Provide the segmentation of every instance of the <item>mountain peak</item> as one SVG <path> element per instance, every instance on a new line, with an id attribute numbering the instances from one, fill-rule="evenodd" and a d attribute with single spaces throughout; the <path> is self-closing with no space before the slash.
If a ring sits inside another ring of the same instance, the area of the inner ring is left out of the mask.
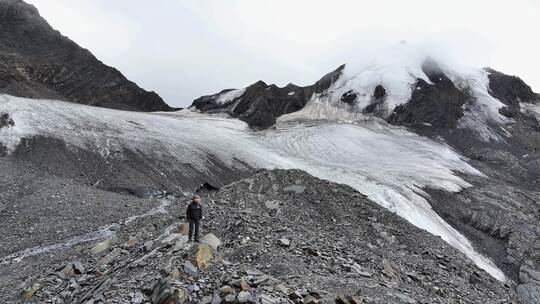
<path id="1" fill-rule="evenodd" d="M 34 6 L 19 0 L 0 0 L 0 7 L 0 64 L 0 92 L 22 97 L 62 100 L 103 107 L 127 110 L 144 111 L 166 111 L 171 109 L 156 93 L 146 91 L 127 79 L 117 70 L 104 64 L 93 56 L 88 50 L 82 48 L 68 38 L 63 36 L 51 27 Z"/>

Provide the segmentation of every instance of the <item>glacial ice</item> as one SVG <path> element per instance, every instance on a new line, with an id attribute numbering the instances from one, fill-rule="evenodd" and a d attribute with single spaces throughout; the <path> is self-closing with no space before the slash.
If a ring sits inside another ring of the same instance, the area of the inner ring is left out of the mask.
<path id="1" fill-rule="evenodd" d="M 415 134 L 400 127 L 391 126 L 376 118 L 365 118 L 359 114 L 348 121 L 337 119 L 318 120 L 311 116 L 292 115 L 279 120 L 275 128 L 262 131 L 253 131 L 243 122 L 217 115 L 205 115 L 186 110 L 173 113 L 139 113 L 99 108 L 58 101 L 25 99 L 0 94 L 0 111 L 9 113 L 15 121 L 15 127 L 0 129 L 0 141 L 6 143 L 10 149 L 14 149 L 21 138 L 42 135 L 59 138 L 76 146 L 96 151 L 107 157 L 111 151 L 121 151 L 126 148 L 157 157 L 174 157 L 180 161 L 192 163 L 200 168 L 206 168 L 206 155 L 211 154 L 230 166 L 235 166 L 234 158 L 239 159 L 253 166 L 263 168 L 302 169 L 317 177 L 350 185 L 381 205 L 395 212 L 413 224 L 441 237 L 499 280 L 504 280 L 504 275 L 489 259 L 477 253 L 467 239 L 449 225 L 430 208 L 422 188 L 429 187 L 453 192 L 472 186 L 453 173 L 483 174 L 469 165 L 465 159 L 446 145 Z M 320 113 L 316 106 L 312 110 Z"/>

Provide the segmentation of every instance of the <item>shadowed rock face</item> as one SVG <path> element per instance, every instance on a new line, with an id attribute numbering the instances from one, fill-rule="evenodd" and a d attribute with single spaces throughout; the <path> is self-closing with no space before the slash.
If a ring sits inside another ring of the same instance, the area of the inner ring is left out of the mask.
<path id="1" fill-rule="evenodd" d="M 435 127 L 451 128 L 455 128 L 459 119 L 463 116 L 463 106 L 467 100 L 468 96 L 454 85 L 452 81 L 443 73 L 438 64 L 431 60 L 427 60 L 422 66 L 423 70 L 433 84 L 428 83 L 422 79 L 418 79 L 413 90 L 411 98 L 407 103 L 397 106 L 389 117 L 388 122 L 395 124 L 409 125 L 422 124 L 429 124 Z"/>
<path id="2" fill-rule="evenodd" d="M 338 79 L 344 67 L 344 64 L 328 74 L 311 86 L 301 87 L 291 84 L 281 88 L 273 84 L 269 85 L 260 80 L 246 88 L 242 95 L 220 104 L 218 100 L 221 95 L 232 90 L 225 90 L 217 94 L 200 97 L 193 102 L 191 106 L 202 112 L 224 112 L 240 119 L 255 128 L 266 128 L 272 126 L 275 122 L 277 117 L 300 110 L 304 107 L 314 93 L 321 93 L 330 87 L 331 84 Z"/>
<path id="3" fill-rule="evenodd" d="M 490 94 L 505 104 L 510 107 L 515 107 L 519 108 L 519 102 L 525 102 L 534 103 L 534 101 L 538 99 L 538 95 L 532 91 L 531 87 L 518 77 L 505 74 L 490 68 L 487 69 L 489 80 L 489 86 Z"/>
<path id="4" fill-rule="evenodd" d="M 499 113 L 507 117 L 515 117 L 518 113 L 520 109 L 519 102 L 535 103 L 540 100 L 540 96 L 532 91 L 531 87 L 518 77 L 505 74 L 490 68 L 486 68 L 489 80 L 489 93 L 507 106 L 499 109 Z"/>
<path id="5" fill-rule="evenodd" d="M 75 43 L 52 28 L 39 14 L 35 7 L 19 0 L 0 0 L 0 92 L 23 97 L 65 100 L 78 103 L 110 108 L 140 111 L 166 111 L 171 109 L 156 93 L 143 90 L 134 83 L 128 80 L 117 70 L 104 64 L 98 60 L 87 50 L 80 47 Z"/>

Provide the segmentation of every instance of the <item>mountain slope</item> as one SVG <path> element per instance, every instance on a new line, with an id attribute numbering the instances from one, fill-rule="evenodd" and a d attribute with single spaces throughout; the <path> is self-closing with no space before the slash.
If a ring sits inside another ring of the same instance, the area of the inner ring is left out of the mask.
<path id="1" fill-rule="evenodd" d="M 36 8 L 20 0 L 0 0 L 0 92 L 23 97 L 56 99 L 110 108 L 139 111 L 166 111 L 171 109 L 156 93 L 143 90 L 134 83 L 128 80 L 117 70 L 104 64 L 98 60 L 87 50 L 80 47 L 75 43 L 52 28 L 39 14 Z"/>

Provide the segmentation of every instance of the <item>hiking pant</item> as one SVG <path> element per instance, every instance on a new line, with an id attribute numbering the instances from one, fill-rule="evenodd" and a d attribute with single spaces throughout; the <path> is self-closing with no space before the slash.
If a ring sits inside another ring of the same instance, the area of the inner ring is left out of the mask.
<path id="1" fill-rule="evenodd" d="M 200 220 L 194 219 L 190 219 L 189 222 L 189 232 L 188 236 L 190 240 L 195 240 L 196 242 L 199 238 L 199 234 Z"/>

